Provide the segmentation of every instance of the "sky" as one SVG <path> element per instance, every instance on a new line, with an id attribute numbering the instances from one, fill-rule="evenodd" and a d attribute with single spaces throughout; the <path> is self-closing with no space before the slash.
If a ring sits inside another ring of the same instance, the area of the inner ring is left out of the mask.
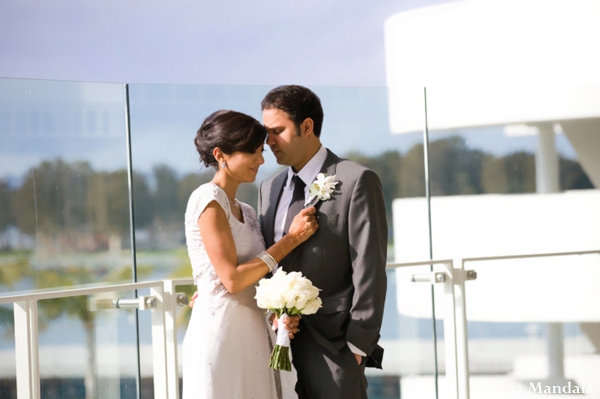
<path id="1" fill-rule="evenodd" d="M 390 132 L 387 113 L 384 26 L 385 20 L 402 11 L 448 2 L 453 0 L 350 0 L 256 1 L 226 0 L 220 1 L 180 0 L 172 1 L 142 0 L 86 2 L 70 0 L 20 0 L 2 2 L 0 13 L 0 78 L 20 78 L 64 81 L 129 83 L 135 85 L 153 84 L 182 85 L 231 85 L 234 91 L 245 91 L 244 87 L 255 87 L 255 108 L 239 109 L 260 119 L 259 101 L 269 88 L 276 85 L 294 83 L 312 87 L 322 98 L 326 112 L 324 144 L 342 154 L 357 147 L 370 155 L 392 148 L 405 150 L 421 138 L 417 135 L 394 136 Z M 3 172 L 17 176 L 51 152 L 50 143 L 54 143 L 56 155 L 73 161 L 90 145 L 38 140 L 25 146 L 16 138 L 3 143 Z M 163 120 L 176 127 L 181 141 L 167 140 L 160 148 L 170 147 L 172 151 L 152 152 L 150 148 L 138 152 L 138 164 L 146 170 L 157 161 L 169 162 L 178 170 L 188 170 L 197 160 L 192 151 L 188 158 L 171 156 L 188 143 L 188 132 L 193 133 L 209 109 L 195 109 L 191 106 L 182 117 L 172 110 L 173 118 L 167 117 Z M 519 150 L 535 151 L 536 141 L 532 138 L 507 140 L 499 129 L 481 135 L 476 131 L 460 131 L 473 147 L 482 147 L 499 155 Z M 112 154 L 123 146 L 109 143 L 105 152 L 95 144 L 87 159 L 102 167 L 104 161 L 125 158 Z M 145 130 L 160 139 L 164 134 L 152 118 L 147 116 Z M 47 88 L 40 103 L 53 105 L 53 95 L 61 89 L 59 83 L 57 89 Z M 575 155 L 566 140 L 559 140 L 559 151 L 571 157 Z M 344 96 L 360 98 L 366 94 L 368 98 L 340 108 Z M 0 97 L 10 108 L 15 101 L 12 89 Z M 164 111 L 178 106 L 166 100 L 160 108 Z M 117 104 L 121 95 L 109 90 L 113 104 Z M 433 134 L 432 139 L 456 133 L 452 131 Z M 368 146 L 361 144 L 365 134 L 371 135 Z M 80 98 L 73 95 L 68 101 L 81 102 Z M 133 129 L 140 129 L 133 114 Z M 114 114 L 122 114 L 122 108 L 118 106 Z M 268 164 L 274 165 L 274 159 L 267 158 Z"/>
<path id="2" fill-rule="evenodd" d="M 308 85 L 345 86 L 385 86 L 384 21 L 396 13 L 418 7 L 445 2 L 441 0 L 330 0 L 245 1 L 239 0 L 206 1 L 198 0 L 161 1 L 157 0 L 105 0 L 93 2 L 70 0 L 20 0 L 1 2 L 0 15 L 0 77 L 86 81 L 98 82 L 274 85 L 293 83 Z"/>
<path id="3" fill-rule="evenodd" d="M 334 110 L 327 104 L 347 87 L 382 88 L 386 87 L 384 21 L 396 13 L 453 0 L 218 0 L 107 0 L 93 1 L 71 0 L 1 0 L 0 5 L 0 78 L 19 78 L 84 82 L 105 82 L 138 84 L 241 85 L 267 87 L 292 83 L 315 87 L 342 87 L 341 91 L 318 89 L 326 104 L 326 129 L 348 132 L 345 118 L 329 118 L 334 113 L 359 114 L 360 108 Z M 125 161 L 124 144 L 121 136 L 75 140 L 67 136 L 59 139 L 34 137 L 31 141 L 0 138 L 0 178 L 5 174 L 19 176 L 49 153 L 72 160 L 88 151 L 91 162 L 106 168 L 121 167 Z M 199 124 L 201 111 L 197 115 L 178 119 L 177 132 L 170 131 L 167 141 L 157 125 L 150 126 L 150 119 L 134 119 L 134 129 L 141 129 L 156 141 L 134 142 L 134 161 L 146 170 L 157 160 L 168 162 L 182 172 L 197 168 L 197 156 L 188 145 L 191 141 L 189 136 Z M 387 124 L 387 110 L 383 106 L 372 109 L 371 114 L 379 125 L 368 130 L 355 124 L 356 133 L 336 140 L 328 133 L 324 137 L 325 143 L 343 154 L 348 148 L 361 148 L 362 132 L 370 132 L 369 150 L 374 151 L 390 148 L 406 148 L 419 140 L 419 136 L 391 136 Z M 472 131 L 462 133 L 473 147 L 486 147 L 502 153 L 522 149 L 535 150 L 535 138 L 507 139 L 498 128 L 482 135 Z M 156 148 L 163 150 L 144 163 L 143 153 L 149 154 Z M 568 152 L 570 147 L 562 135 L 559 145 Z M 456 132 L 440 132 L 430 138 L 436 139 Z M 3 100 L 14 103 L 12 93 L 7 100 L 0 94 L 0 112 Z M 118 91 L 109 102 L 118 103 L 121 95 Z M 183 148 L 191 149 L 182 156 L 172 157 Z M 258 111 L 244 110 L 258 117 Z M 343 121 L 329 126 L 331 120 Z M 121 107 L 113 113 L 121 115 Z M 51 90 L 46 98 L 53 99 Z M 148 125 L 136 125 L 141 120 Z"/>

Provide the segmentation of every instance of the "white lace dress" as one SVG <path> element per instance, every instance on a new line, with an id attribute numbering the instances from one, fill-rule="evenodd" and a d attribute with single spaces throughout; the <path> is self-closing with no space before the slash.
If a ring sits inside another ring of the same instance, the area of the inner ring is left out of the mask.
<path id="1" fill-rule="evenodd" d="M 277 399 L 274 374 L 268 366 L 270 354 L 270 339 L 264 311 L 256 307 L 255 284 L 235 295 L 230 294 L 221 283 L 207 255 L 199 231 L 198 218 L 211 201 L 217 201 L 226 213 L 236 246 L 238 263 L 242 263 L 254 257 L 265 248 L 255 210 L 247 204 L 241 203 L 244 223 L 233 217 L 225 192 L 213 183 L 207 183 L 195 190 L 189 200 L 185 216 L 185 228 L 188 251 L 199 295 L 194 305 L 183 343 L 183 399 Z"/>

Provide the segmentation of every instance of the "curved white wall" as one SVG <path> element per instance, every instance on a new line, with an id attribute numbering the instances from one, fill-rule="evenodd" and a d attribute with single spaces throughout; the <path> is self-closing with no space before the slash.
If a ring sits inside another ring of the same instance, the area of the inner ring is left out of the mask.
<path id="1" fill-rule="evenodd" d="M 426 85 L 428 93 L 429 128 L 436 129 L 585 118 L 600 116 L 600 58 L 597 48 L 600 35 L 600 2 L 595 0 L 470 0 L 441 4 L 401 13 L 389 18 L 385 26 L 387 82 L 390 90 L 390 121 L 392 132 L 399 133 L 419 131 L 423 127 L 422 88 Z"/>

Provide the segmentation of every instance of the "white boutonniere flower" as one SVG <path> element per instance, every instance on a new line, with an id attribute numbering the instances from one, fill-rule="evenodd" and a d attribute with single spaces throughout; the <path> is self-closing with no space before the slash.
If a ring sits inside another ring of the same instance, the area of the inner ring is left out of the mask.
<path id="1" fill-rule="evenodd" d="M 313 205 L 318 201 L 325 201 L 331 198 L 336 186 L 339 182 L 335 179 L 337 175 L 328 175 L 323 173 L 319 173 L 314 181 L 310 184 L 309 189 L 309 198 L 306 205 Z"/>

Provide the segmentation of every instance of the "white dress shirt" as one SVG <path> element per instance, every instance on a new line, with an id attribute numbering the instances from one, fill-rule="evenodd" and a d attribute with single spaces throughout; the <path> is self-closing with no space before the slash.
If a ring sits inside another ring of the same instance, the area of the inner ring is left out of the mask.
<path id="1" fill-rule="evenodd" d="M 275 218 L 274 231 L 274 236 L 275 242 L 279 241 L 283 235 L 283 230 L 288 210 L 289 204 L 293 196 L 294 186 L 293 188 L 292 178 L 295 174 L 290 166 L 288 169 L 288 176 L 279 201 Z M 305 183 L 305 199 L 308 199 L 308 187 L 315 179 L 317 175 L 321 170 L 324 163 L 327 157 L 327 151 L 325 147 L 321 145 L 321 146 L 315 155 L 311 159 L 297 174 L 300 179 Z"/>

